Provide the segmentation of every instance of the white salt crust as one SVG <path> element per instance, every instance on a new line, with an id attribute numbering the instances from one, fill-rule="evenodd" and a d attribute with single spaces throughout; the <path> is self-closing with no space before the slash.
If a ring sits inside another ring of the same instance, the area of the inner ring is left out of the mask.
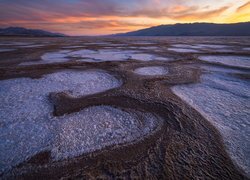
<path id="1" fill-rule="evenodd" d="M 245 51 L 250 51 L 250 47 L 248 47 L 246 48 L 241 49 Z"/>
<path id="2" fill-rule="evenodd" d="M 207 119 L 219 130 L 222 135 L 224 139 L 225 144 L 230 155 L 236 164 L 237 164 L 250 176 L 250 123 L 250 86 L 249 82 L 230 77 L 219 75 L 203 75 L 201 79 L 201 83 L 193 85 L 186 85 L 176 86 L 172 88 L 173 92 L 180 97 L 190 105 L 198 111 Z"/>
<path id="3" fill-rule="evenodd" d="M 223 49 L 230 48 L 233 46 L 224 45 L 208 44 L 192 44 L 194 45 L 190 44 L 175 44 L 170 46 L 178 48 L 185 48 L 183 49 L 187 48 L 190 49 L 188 48 L 195 49 Z"/>
<path id="4" fill-rule="evenodd" d="M 66 62 L 70 60 L 70 57 L 79 58 L 81 58 L 77 61 L 95 62 L 112 61 L 126 61 L 132 59 L 142 61 L 150 61 L 154 60 L 165 61 L 169 61 L 170 59 L 171 58 L 163 57 L 159 57 L 151 54 L 139 53 L 138 51 L 126 50 L 108 49 L 104 49 L 96 51 L 92 50 L 85 49 L 81 50 L 74 51 L 70 50 L 61 50 L 56 52 L 52 52 L 46 53 L 45 54 L 41 56 L 41 61 L 37 61 L 27 62 L 21 63 L 20 65 L 44 64 L 51 63 L 55 63 Z"/>
<path id="5" fill-rule="evenodd" d="M 169 58 L 159 57 L 151 54 L 141 53 L 133 53 L 135 54 L 131 54 L 131 59 L 142 61 L 151 61 L 156 60 L 163 61 L 167 61 L 171 60 Z"/>
<path id="6" fill-rule="evenodd" d="M 175 44 L 170 46 L 174 47 L 168 49 L 176 52 L 189 53 L 196 53 L 201 52 L 198 50 L 206 50 L 220 52 L 233 52 L 233 50 L 231 49 L 233 46 L 226 45 L 210 44 Z"/>
<path id="7" fill-rule="evenodd" d="M 156 117 L 149 113 L 132 112 L 128 112 L 115 108 L 108 106 L 97 106 L 88 108 L 76 113 L 57 119 L 60 123 L 57 128 L 58 133 L 55 138 L 52 149 L 52 156 L 55 160 L 59 160 L 64 159 L 68 157 L 73 157 L 89 152 L 101 149 L 104 147 L 116 144 L 126 143 L 141 139 L 147 134 L 156 129 L 158 125 L 158 121 Z M 138 120 L 142 117 L 142 121 Z"/>
<path id="8" fill-rule="evenodd" d="M 123 50 L 125 51 L 117 50 L 101 50 L 97 51 L 87 50 L 82 50 L 77 53 L 78 52 L 72 52 L 73 54 L 73 57 L 78 57 L 92 59 L 96 61 L 125 61 L 130 59 L 131 57 L 130 53 L 131 54 L 135 52 L 133 51 L 129 51 Z M 72 57 L 72 54 L 70 54 L 71 55 Z M 89 52 L 86 52 L 87 51 Z M 76 53 L 78 54 L 75 54 Z"/>
<path id="9" fill-rule="evenodd" d="M 35 44 L 31 45 L 19 46 L 22 48 L 35 48 L 44 47 L 46 45 L 42 44 Z"/>
<path id="10" fill-rule="evenodd" d="M 55 139 L 55 135 L 59 132 L 54 131 L 58 126 L 56 118 L 54 119 L 52 115 L 53 109 L 52 105 L 49 101 L 48 97 L 51 92 L 65 92 L 73 96 L 82 96 L 101 92 L 121 86 L 121 82 L 106 72 L 91 70 L 93 71 L 64 71 L 46 75 L 39 79 L 21 78 L 5 80 L 0 81 L 0 150 L 0 172 L 10 169 L 11 167 L 44 150 L 50 149 Z M 66 116 L 65 118 L 74 116 Z"/>
<path id="11" fill-rule="evenodd" d="M 166 68 L 159 66 L 153 66 L 149 67 L 143 67 L 135 69 L 134 71 L 136 74 L 143 75 L 151 76 L 164 75 L 168 73 L 168 70 Z"/>
<path id="12" fill-rule="evenodd" d="M 137 141 L 158 127 L 161 122 L 157 117 L 152 114 L 144 112 L 138 112 L 134 110 L 126 111 L 109 106 L 95 106 L 84 109 L 79 112 L 59 117 L 52 117 L 53 108 L 48 98 L 49 93 L 54 92 L 60 92 L 64 91 L 73 96 L 81 96 L 100 92 L 120 86 L 121 82 L 105 72 L 92 70 L 80 72 L 74 71 L 64 71 L 46 75 L 40 79 L 20 78 L 0 81 L 0 99 L 2 103 L 0 105 L 0 119 L 3 120 L 0 125 L 0 172 L 8 170 L 12 167 L 28 159 L 38 153 L 47 150 L 52 152 L 52 157 L 54 161 L 74 157 L 112 145 Z"/>
<path id="13" fill-rule="evenodd" d="M 205 61 L 214 63 L 218 63 L 227 65 L 231 66 L 240 67 L 250 68 L 250 57 L 244 56 L 224 56 L 220 55 L 222 56 L 212 55 L 209 55 L 205 56 L 200 56 L 199 59 Z"/>
<path id="14" fill-rule="evenodd" d="M 195 49 L 183 48 L 168 48 L 168 50 L 177 52 L 182 53 L 199 53 L 200 51 Z"/>
<path id="15" fill-rule="evenodd" d="M 116 50 L 101 50 L 97 51 L 89 50 L 84 50 L 74 51 L 68 54 L 69 56 L 74 57 L 79 57 L 84 58 L 91 59 L 95 61 L 125 61 L 131 59 L 143 61 L 162 60 L 168 60 L 168 58 L 158 57 L 154 55 L 150 54 L 140 53 L 138 51 L 126 50 L 120 50 L 114 49 Z"/>
<path id="16" fill-rule="evenodd" d="M 43 55 L 41 57 L 42 60 L 47 63 L 63 62 L 65 62 L 69 60 L 69 59 L 65 57 L 67 57 L 67 53 L 72 52 L 69 50 L 60 50 L 62 51 L 54 52 L 46 53 Z"/>

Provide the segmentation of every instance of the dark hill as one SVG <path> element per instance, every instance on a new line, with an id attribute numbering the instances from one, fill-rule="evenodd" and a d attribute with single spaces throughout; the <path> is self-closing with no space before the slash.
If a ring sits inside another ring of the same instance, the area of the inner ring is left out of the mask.
<path id="1" fill-rule="evenodd" d="M 10 27 L 6 28 L 0 28 L 0 36 L 16 36 L 33 37 L 61 37 L 65 36 L 65 35 L 58 33 L 54 33 L 42 30 L 30 29 L 28 29 L 20 27 Z"/>
<path id="2" fill-rule="evenodd" d="M 246 23 L 225 24 L 202 23 L 184 24 L 166 25 L 162 25 L 149 28 L 131 32 L 121 34 L 117 34 L 114 36 L 250 36 L 250 22 L 244 22 Z"/>

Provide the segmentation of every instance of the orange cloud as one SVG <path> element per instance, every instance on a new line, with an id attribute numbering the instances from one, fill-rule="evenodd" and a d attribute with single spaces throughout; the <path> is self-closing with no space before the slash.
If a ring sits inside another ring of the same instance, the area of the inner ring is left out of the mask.
<path id="1" fill-rule="evenodd" d="M 217 3 L 216 0 L 210 0 L 210 4 L 204 0 L 195 2 L 190 0 L 167 0 L 129 0 L 125 1 L 109 0 L 105 0 L 105 4 L 102 0 L 76 0 L 72 1 L 66 0 L 54 0 L 32 1 L 22 0 L 2 1 L 0 0 L 0 27 L 13 26 L 21 26 L 29 28 L 42 29 L 51 31 L 55 31 L 72 35 L 90 35 L 109 34 L 113 32 L 120 32 L 131 31 L 158 25 L 163 24 L 188 23 L 197 22 L 205 22 L 224 23 L 248 21 L 250 20 L 250 1 L 240 6 L 240 2 L 245 2 L 241 0 L 234 3 L 233 0 L 227 0 L 233 3 Z"/>
<path id="2" fill-rule="evenodd" d="M 241 6 L 237 8 L 237 12 L 243 12 L 241 11 L 248 12 L 250 11 L 250 1 Z"/>
<path id="3" fill-rule="evenodd" d="M 222 13 L 226 11 L 229 7 L 227 6 L 214 10 L 206 11 L 199 12 L 199 11 L 193 13 L 189 13 L 183 14 L 176 16 L 171 17 L 178 20 L 187 20 L 194 21 L 207 19 L 220 16 Z"/>
<path id="4" fill-rule="evenodd" d="M 231 22 L 244 22 L 248 21 L 249 23 L 250 19 L 250 1 L 246 3 L 236 9 L 236 11 L 227 18 L 226 21 Z"/>

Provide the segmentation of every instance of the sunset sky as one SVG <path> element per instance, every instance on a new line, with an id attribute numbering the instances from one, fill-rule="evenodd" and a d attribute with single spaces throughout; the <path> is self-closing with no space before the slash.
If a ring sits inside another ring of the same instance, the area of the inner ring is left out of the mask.
<path id="1" fill-rule="evenodd" d="M 130 31 L 145 28 L 162 24 L 173 24 L 178 23 L 201 22 L 226 23 L 243 22 L 250 21 L 250 0 L 0 0 L 0 27 L 18 26 L 27 28 L 42 29 L 50 31 L 64 33 L 70 35 L 96 35 L 111 34 Z"/>

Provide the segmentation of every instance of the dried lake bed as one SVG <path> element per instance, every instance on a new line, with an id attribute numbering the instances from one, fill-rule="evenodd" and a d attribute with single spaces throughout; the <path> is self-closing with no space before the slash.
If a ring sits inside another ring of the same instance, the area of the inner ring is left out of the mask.
<path id="1" fill-rule="evenodd" d="M 224 37 L 211 38 L 207 37 L 167 37 L 155 38 L 145 37 L 117 38 L 113 37 L 85 38 L 66 37 L 68 38 L 1 38 L 0 51 L 0 177 L 7 179 L 18 178 L 34 178 L 42 176 L 49 178 L 83 178 L 87 179 L 96 178 L 148 178 L 181 179 L 185 178 L 238 179 L 250 178 L 250 80 L 250 38 L 232 37 L 228 38 Z"/>

